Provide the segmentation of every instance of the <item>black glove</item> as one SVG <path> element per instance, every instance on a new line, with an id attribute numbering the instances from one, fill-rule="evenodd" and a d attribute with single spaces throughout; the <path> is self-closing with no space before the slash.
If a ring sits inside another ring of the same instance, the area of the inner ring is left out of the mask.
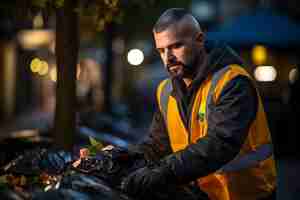
<path id="1" fill-rule="evenodd" d="M 133 172 L 122 181 L 121 188 L 124 192 L 134 197 L 141 197 L 145 198 L 146 197 L 150 199 L 157 194 L 162 193 L 166 194 L 166 190 L 170 190 L 168 188 L 175 187 L 174 180 L 175 176 L 172 171 L 167 165 L 161 163 L 158 165 L 149 165 L 145 167 L 139 169 Z"/>
<path id="2" fill-rule="evenodd" d="M 177 200 L 209 200 L 207 194 L 200 190 L 200 189 L 197 185 L 191 184 L 182 185 L 178 184 L 178 181 L 176 176 L 166 162 L 162 163 L 157 164 L 153 164 L 139 169 L 132 173 L 123 180 L 121 185 L 121 189 L 130 196 L 134 197 L 136 199 L 153 200 L 151 199 L 162 200 L 170 200 L 168 199 Z"/>
<path id="3" fill-rule="evenodd" d="M 90 156 L 85 158 L 82 158 L 80 164 L 73 169 L 86 174 L 91 174 L 105 181 L 109 185 L 116 188 L 120 187 L 121 180 L 128 174 L 146 165 L 146 162 L 143 157 L 143 154 L 136 152 L 129 151 L 126 149 L 115 147 L 114 148 L 102 151 L 98 153 L 94 156 Z"/>

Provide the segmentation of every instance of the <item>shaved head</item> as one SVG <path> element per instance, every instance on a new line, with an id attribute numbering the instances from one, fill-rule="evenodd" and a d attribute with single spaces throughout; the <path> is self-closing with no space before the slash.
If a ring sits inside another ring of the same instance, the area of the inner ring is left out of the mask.
<path id="1" fill-rule="evenodd" d="M 172 77 L 177 77 L 184 80 L 187 84 L 195 75 L 200 66 L 203 62 L 206 55 L 204 47 L 204 35 L 197 20 L 188 12 L 184 9 L 180 8 L 171 8 L 164 12 L 157 21 L 153 29 L 153 33 L 156 47 L 160 55 L 165 67 L 171 76 Z"/>
<path id="2" fill-rule="evenodd" d="M 169 28 L 174 27 L 183 34 L 191 34 L 193 35 L 202 32 L 200 26 L 198 22 L 189 12 L 182 8 L 173 8 L 166 10 L 159 18 L 154 26 L 153 31 L 155 33 L 159 33 L 164 31 Z"/>

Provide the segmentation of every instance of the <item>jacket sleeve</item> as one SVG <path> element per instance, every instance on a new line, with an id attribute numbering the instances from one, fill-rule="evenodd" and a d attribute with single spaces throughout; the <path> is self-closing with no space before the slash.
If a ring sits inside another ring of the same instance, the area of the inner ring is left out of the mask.
<path id="1" fill-rule="evenodd" d="M 216 104 L 212 109 L 208 117 L 208 134 L 204 137 L 200 139 L 195 143 L 188 146 L 186 148 L 167 157 L 164 160 L 175 175 L 175 181 L 181 183 L 185 183 L 207 175 L 219 169 L 224 165 L 235 157 L 239 152 L 247 136 L 250 125 L 255 118 L 258 105 L 258 100 L 256 90 L 251 81 L 247 77 L 239 76 L 232 80 L 224 87 Z"/>
<path id="2" fill-rule="evenodd" d="M 141 143 L 137 144 L 135 148 L 139 148 L 139 151 L 143 152 L 146 158 L 150 160 L 158 160 L 172 153 L 169 138 L 166 127 L 164 119 L 160 111 L 158 109 L 154 114 L 148 135 Z"/>

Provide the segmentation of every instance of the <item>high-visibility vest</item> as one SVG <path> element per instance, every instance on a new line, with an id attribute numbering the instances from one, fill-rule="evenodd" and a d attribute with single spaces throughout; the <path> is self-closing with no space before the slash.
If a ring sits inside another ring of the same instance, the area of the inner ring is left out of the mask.
<path id="1" fill-rule="evenodd" d="M 216 172 L 204 177 L 198 178 L 197 182 L 201 189 L 205 191 L 212 200 L 254 200 L 268 196 L 274 191 L 276 184 L 276 177 L 275 164 L 273 156 L 271 138 L 265 114 L 260 96 L 258 95 L 258 108 L 255 119 L 250 126 L 247 137 L 238 155 L 231 161 Z M 172 88 L 171 80 L 167 79 L 161 82 L 157 90 L 157 96 L 161 113 L 163 114 L 173 152 L 176 152 L 185 148 L 190 144 L 195 143 L 207 134 L 207 117 L 211 111 L 209 108 L 217 102 L 223 88 L 229 81 L 238 76 L 245 76 L 252 80 L 249 74 L 241 67 L 237 65 L 230 65 L 221 69 L 208 77 L 201 85 L 198 90 L 192 107 L 191 118 L 189 126 L 190 132 L 190 137 L 188 131 L 181 119 L 177 103 L 174 97 L 170 95 Z"/>

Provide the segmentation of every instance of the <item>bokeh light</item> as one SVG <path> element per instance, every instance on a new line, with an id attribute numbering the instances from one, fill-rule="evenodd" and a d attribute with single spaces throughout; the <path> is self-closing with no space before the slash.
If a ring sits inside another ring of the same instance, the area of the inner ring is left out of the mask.
<path id="1" fill-rule="evenodd" d="M 55 35 L 53 31 L 51 30 L 39 30 L 35 29 L 37 30 L 20 30 L 17 36 L 18 40 L 23 48 L 26 49 L 30 49 L 32 50 L 37 49 L 50 44 L 54 39 Z"/>
<path id="2" fill-rule="evenodd" d="M 294 68 L 290 70 L 289 75 L 289 81 L 292 85 L 293 84 L 299 79 L 299 72 L 297 68 Z"/>
<path id="3" fill-rule="evenodd" d="M 41 60 L 39 58 L 35 58 L 31 61 L 30 66 L 30 68 L 33 73 L 35 73 L 39 72 L 39 71 L 41 67 Z"/>
<path id="4" fill-rule="evenodd" d="M 48 72 L 49 67 L 47 62 L 45 61 L 41 61 L 40 67 L 41 66 L 38 72 L 39 75 L 43 76 L 47 74 Z"/>
<path id="5" fill-rule="evenodd" d="M 41 12 L 39 12 L 33 19 L 33 28 L 37 29 L 42 28 L 43 28 L 44 24 L 44 22 L 43 17 Z"/>
<path id="6" fill-rule="evenodd" d="M 264 82 L 270 82 L 275 81 L 277 74 L 277 73 L 276 69 L 272 66 L 258 66 L 255 70 L 254 75 L 257 81 Z"/>
<path id="7" fill-rule="evenodd" d="M 252 55 L 253 63 L 257 65 L 261 65 L 265 63 L 267 59 L 267 51 L 266 47 L 265 47 L 261 45 L 258 45 L 254 46 L 254 47 L 252 51 Z"/>
<path id="8" fill-rule="evenodd" d="M 136 66 L 140 65 L 144 60 L 144 54 L 141 50 L 137 49 L 133 49 L 129 51 L 127 57 L 129 64 Z"/>
<path id="9" fill-rule="evenodd" d="M 56 67 L 52 67 L 49 74 L 51 80 L 55 82 L 57 81 L 57 71 Z"/>

